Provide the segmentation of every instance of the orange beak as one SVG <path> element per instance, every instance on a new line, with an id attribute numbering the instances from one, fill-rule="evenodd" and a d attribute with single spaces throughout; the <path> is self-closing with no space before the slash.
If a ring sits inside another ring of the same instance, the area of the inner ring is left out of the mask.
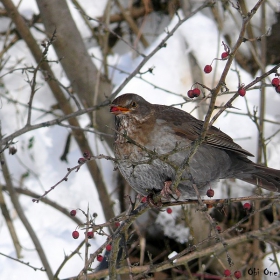
<path id="1" fill-rule="evenodd" d="M 110 111 L 111 113 L 116 115 L 124 113 L 127 113 L 131 111 L 127 108 L 122 107 L 114 105 L 111 105 Z"/>

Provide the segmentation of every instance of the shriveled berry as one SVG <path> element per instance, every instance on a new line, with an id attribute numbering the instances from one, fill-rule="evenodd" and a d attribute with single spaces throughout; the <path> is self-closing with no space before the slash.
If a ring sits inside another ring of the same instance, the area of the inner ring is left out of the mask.
<path id="1" fill-rule="evenodd" d="M 277 93 L 280 93 L 280 85 L 275 88 L 275 89 Z"/>
<path id="2" fill-rule="evenodd" d="M 78 163 L 81 164 L 86 162 L 86 159 L 84 158 L 79 158 Z"/>
<path id="3" fill-rule="evenodd" d="M 117 227 L 121 226 L 120 225 L 120 222 L 116 222 L 115 225 Z"/>
<path id="4" fill-rule="evenodd" d="M 247 91 L 243 88 L 239 88 L 238 92 L 240 96 L 243 96 L 241 97 L 245 96 L 246 92 Z"/>
<path id="5" fill-rule="evenodd" d="M 71 210 L 70 213 L 71 216 L 75 216 L 76 214 L 76 210 Z"/>
<path id="6" fill-rule="evenodd" d="M 204 72 L 208 74 L 209 73 L 212 71 L 212 66 L 210 65 L 206 65 L 204 68 Z"/>
<path id="7" fill-rule="evenodd" d="M 189 90 L 187 94 L 189 98 L 194 98 L 193 90 Z"/>
<path id="8" fill-rule="evenodd" d="M 229 269 L 225 269 L 224 272 L 224 276 L 227 277 L 231 275 L 231 271 Z"/>
<path id="9" fill-rule="evenodd" d="M 90 159 L 91 155 L 89 151 L 85 151 L 83 154 L 84 158 L 89 159 Z"/>
<path id="10" fill-rule="evenodd" d="M 211 204 L 206 204 L 207 209 L 209 209 L 213 208 L 213 205 Z"/>
<path id="11" fill-rule="evenodd" d="M 95 234 L 91 231 L 87 232 L 87 235 L 88 239 L 92 239 L 94 235 Z"/>
<path id="12" fill-rule="evenodd" d="M 220 232 L 221 234 L 221 227 L 220 226 L 216 226 L 216 228 L 219 234 Z"/>
<path id="13" fill-rule="evenodd" d="M 250 210 L 251 208 L 251 204 L 249 203 L 245 203 L 243 206 L 244 209 L 246 210 Z"/>
<path id="14" fill-rule="evenodd" d="M 211 198 L 212 197 L 214 196 L 214 190 L 210 188 L 210 189 L 207 190 L 206 195 Z"/>
<path id="15" fill-rule="evenodd" d="M 111 251 L 112 247 L 111 244 L 108 244 L 106 247 L 106 249 L 107 251 Z"/>
<path id="16" fill-rule="evenodd" d="M 193 92 L 194 97 L 198 97 L 199 96 L 201 92 L 199 88 L 195 88 L 194 87 Z"/>
<path id="17" fill-rule="evenodd" d="M 97 261 L 102 262 L 103 258 L 103 256 L 101 255 L 97 255 Z"/>
<path id="18" fill-rule="evenodd" d="M 222 60 L 223 59 L 227 59 L 229 54 L 228 52 L 223 52 L 221 55 Z"/>
<path id="19" fill-rule="evenodd" d="M 235 271 L 234 274 L 235 278 L 237 279 L 241 278 L 241 272 L 239 271 Z"/>
<path id="20" fill-rule="evenodd" d="M 272 79 L 272 84 L 274 87 L 278 87 L 280 83 L 280 82 L 279 78 L 276 78 Z"/>
<path id="21" fill-rule="evenodd" d="M 77 239 L 79 236 L 79 232 L 77 231 L 73 231 L 72 233 L 72 237 L 75 239 Z"/>
<path id="22" fill-rule="evenodd" d="M 169 207 L 166 209 L 166 212 L 169 214 L 171 214 L 173 210 Z"/>

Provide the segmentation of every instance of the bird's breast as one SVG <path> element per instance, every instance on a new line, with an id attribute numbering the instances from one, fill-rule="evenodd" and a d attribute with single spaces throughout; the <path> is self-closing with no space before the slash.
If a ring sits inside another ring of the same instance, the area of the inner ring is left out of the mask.
<path id="1" fill-rule="evenodd" d="M 148 139 L 148 135 L 145 131 L 144 124 L 138 123 L 132 118 L 125 116 L 122 117 L 117 117 L 116 120 L 115 146 L 115 153 L 120 159 L 139 160 L 143 159 L 147 155 L 141 147 L 141 146 L 146 147 Z"/>

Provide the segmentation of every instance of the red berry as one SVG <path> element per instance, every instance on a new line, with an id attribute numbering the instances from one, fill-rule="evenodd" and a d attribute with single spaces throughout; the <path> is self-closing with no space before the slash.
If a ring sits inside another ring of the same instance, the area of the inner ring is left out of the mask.
<path id="1" fill-rule="evenodd" d="M 194 97 L 198 97 L 200 94 L 201 93 L 199 88 L 194 88 L 193 91 L 193 95 Z"/>
<path id="2" fill-rule="evenodd" d="M 171 214 L 173 210 L 169 207 L 166 209 L 166 212 L 169 214 Z"/>
<path id="3" fill-rule="evenodd" d="M 194 98 L 193 90 L 189 90 L 188 93 L 187 93 L 189 98 Z"/>
<path id="4" fill-rule="evenodd" d="M 97 255 L 97 261 L 101 262 L 103 260 L 103 256 L 101 255 Z"/>
<path id="5" fill-rule="evenodd" d="M 223 59 L 227 59 L 229 54 L 228 52 L 223 52 L 221 55 L 222 60 Z"/>
<path id="6" fill-rule="evenodd" d="M 141 203 L 145 203 L 147 201 L 147 197 L 143 197 L 141 200 Z"/>
<path id="7" fill-rule="evenodd" d="M 239 271 L 235 271 L 234 274 L 235 278 L 237 279 L 241 278 L 241 272 Z"/>
<path id="8" fill-rule="evenodd" d="M 116 222 L 115 225 L 117 227 L 121 226 L 120 225 L 120 222 Z"/>
<path id="9" fill-rule="evenodd" d="M 221 227 L 220 226 L 216 226 L 216 228 L 219 234 L 220 232 L 221 234 Z"/>
<path id="10" fill-rule="evenodd" d="M 280 93 L 280 85 L 275 88 L 277 93 Z"/>
<path id="11" fill-rule="evenodd" d="M 92 239 L 94 235 L 95 234 L 91 231 L 87 232 L 87 235 L 88 239 Z"/>
<path id="12" fill-rule="evenodd" d="M 225 269 L 224 272 L 224 276 L 227 277 L 231 275 L 231 271 L 229 269 Z"/>
<path id="13" fill-rule="evenodd" d="M 204 72 L 208 74 L 209 73 L 212 71 L 212 66 L 210 65 L 206 65 L 204 68 Z"/>
<path id="14" fill-rule="evenodd" d="M 243 96 L 241 97 L 245 96 L 246 92 L 247 91 L 243 88 L 239 88 L 238 92 L 240 96 Z"/>
<path id="15" fill-rule="evenodd" d="M 249 203 L 245 203 L 243 206 L 244 209 L 246 210 L 250 210 L 251 208 L 251 204 Z"/>
<path id="16" fill-rule="evenodd" d="M 108 244 L 106 247 L 106 249 L 107 251 L 111 251 L 112 247 L 111 244 Z"/>
<path id="17" fill-rule="evenodd" d="M 71 216 L 75 216 L 76 214 L 76 210 L 71 210 L 70 213 Z"/>
<path id="18" fill-rule="evenodd" d="M 75 239 L 77 239 L 79 236 L 79 232 L 77 231 L 73 231 L 72 233 L 72 237 Z"/>
<path id="19" fill-rule="evenodd" d="M 276 78 L 272 79 L 272 84 L 274 87 L 278 87 L 280 83 L 280 82 L 279 78 Z"/>
<path id="20" fill-rule="evenodd" d="M 207 190 L 206 195 L 211 198 L 212 197 L 214 196 L 214 190 L 210 188 L 210 189 Z"/>

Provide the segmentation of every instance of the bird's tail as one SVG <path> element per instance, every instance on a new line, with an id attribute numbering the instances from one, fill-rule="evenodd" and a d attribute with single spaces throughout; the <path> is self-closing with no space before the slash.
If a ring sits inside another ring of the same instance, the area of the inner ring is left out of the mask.
<path id="1" fill-rule="evenodd" d="M 257 164 L 253 164 L 254 166 L 254 171 L 249 173 L 244 174 L 240 174 L 237 178 L 252 184 L 256 185 L 273 192 L 279 192 L 280 194 L 280 170 L 278 170 L 271 168 L 263 166 Z"/>

